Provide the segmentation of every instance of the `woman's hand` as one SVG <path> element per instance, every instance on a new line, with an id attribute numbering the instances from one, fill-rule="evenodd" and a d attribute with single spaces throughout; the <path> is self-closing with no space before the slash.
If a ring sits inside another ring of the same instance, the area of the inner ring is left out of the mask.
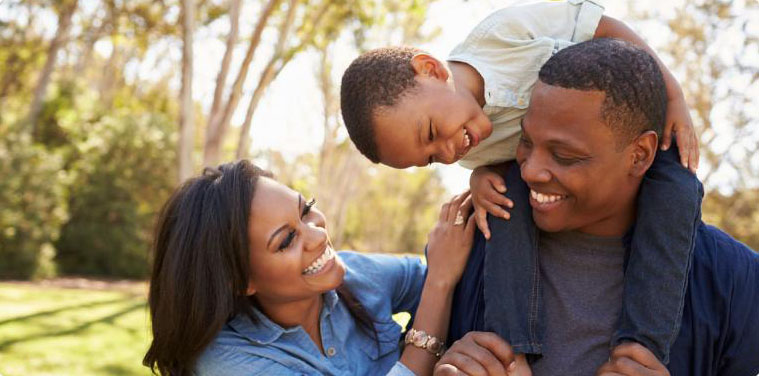
<path id="1" fill-rule="evenodd" d="M 470 193 L 468 191 L 456 196 L 442 206 L 438 223 L 429 235 L 427 254 L 428 274 L 428 280 L 443 282 L 453 287 L 459 280 L 465 268 L 472 245 L 475 226 L 473 216 L 470 215 L 472 204 Z"/>
<path id="2" fill-rule="evenodd" d="M 483 166 L 475 169 L 470 176 L 470 186 L 474 211 L 475 222 L 486 239 L 490 239 L 490 233 L 487 221 L 487 213 L 507 220 L 510 219 L 510 214 L 503 207 L 513 208 L 513 202 L 503 195 L 507 189 L 505 185 L 504 180 L 498 171 L 488 166 Z"/>

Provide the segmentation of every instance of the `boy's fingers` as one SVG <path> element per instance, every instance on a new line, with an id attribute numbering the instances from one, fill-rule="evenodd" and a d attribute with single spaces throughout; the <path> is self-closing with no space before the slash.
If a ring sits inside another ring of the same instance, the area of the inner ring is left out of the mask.
<path id="1" fill-rule="evenodd" d="M 663 133 L 661 148 L 661 150 L 668 150 L 670 146 L 671 142 L 671 137 L 674 125 L 674 123 L 673 122 L 668 120 L 665 124 L 665 127 Z"/>
<path id="2" fill-rule="evenodd" d="M 485 203 L 484 205 L 488 212 L 494 216 L 506 219 L 510 219 L 510 213 L 504 209 L 500 206 L 492 203 Z"/>
<path id="3" fill-rule="evenodd" d="M 513 208 L 513 201 L 505 196 L 502 195 L 496 192 L 491 191 L 484 195 L 486 200 L 493 203 L 510 208 Z"/>
<path id="4" fill-rule="evenodd" d="M 692 153 L 691 154 L 691 158 L 690 165 L 692 169 L 692 170 L 695 174 L 697 170 L 699 165 L 700 159 L 700 147 L 698 138 L 694 132 L 693 137 L 693 143 L 694 147 L 693 148 L 694 152 Z"/>
<path id="5" fill-rule="evenodd" d="M 487 216 L 487 211 L 483 208 L 477 208 L 473 215 L 475 219 L 477 226 L 483 234 L 486 239 L 490 239 L 490 234 L 486 216 Z"/>
<path id="6" fill-rule="evenodd" d="M 679 131 L 676 134 L 680 156 L 681 163 L 687 170 L 688 166 L 689 155 L 691 144 L 690 137 L 687 137 L 686 132 Z"/>
<path id="7" fill-rule="evenodd" d="M 504 182 L 503 178 L 501 176 L 493 174 L 489 178 L 490 183 L 495 190 L 501 193 L 505 193 L 507 189 Z"/>

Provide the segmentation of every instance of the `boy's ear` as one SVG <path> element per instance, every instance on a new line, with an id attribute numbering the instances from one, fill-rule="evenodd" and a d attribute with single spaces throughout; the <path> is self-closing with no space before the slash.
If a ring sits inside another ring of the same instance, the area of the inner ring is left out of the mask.
<path id="1" fill-rule="evenodd" d="M 631 156 L 632 157 L 631 172 L 635 177 L 642 177 L 653 163 L 658 147 L 658 135 L 653 131 L 646 131 L 640 135 L 633 141 L 632 146 L 633 148 Z"/>
<path id="2" fill-rule="evenodd" d="M 434 57 L 426 53 L 418 53 L 412 57 L 411 64 L 416 74 L 421 76 L 439 79 L 445 81 L 449 78 L 449 74 L 447 69 L 443 63 Z"/>

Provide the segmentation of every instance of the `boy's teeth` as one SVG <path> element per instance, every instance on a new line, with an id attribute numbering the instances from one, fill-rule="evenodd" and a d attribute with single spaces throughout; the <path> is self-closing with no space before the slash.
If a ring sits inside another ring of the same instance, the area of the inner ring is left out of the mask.
<path id="1" fill-rule="evenodd" d="M 464 147 L 468 147 L 471 143 L 471 137 L 465 129 L 464 134 Z"/>

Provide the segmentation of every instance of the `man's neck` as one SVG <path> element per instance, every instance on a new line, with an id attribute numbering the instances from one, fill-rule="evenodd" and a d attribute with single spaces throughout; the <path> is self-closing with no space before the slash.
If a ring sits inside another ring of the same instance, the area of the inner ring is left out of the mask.
<path id="1" fill-rule="evenodd" d="M 471 65 L 459 62 L 446 62 L 451 73 L 451 79 L 453 82 L 454 87 L 457 92 L 462 92 L 471 95 L 478 103 L 481 107 L 485 105 L 484 88 L 484 78 Z"/>

